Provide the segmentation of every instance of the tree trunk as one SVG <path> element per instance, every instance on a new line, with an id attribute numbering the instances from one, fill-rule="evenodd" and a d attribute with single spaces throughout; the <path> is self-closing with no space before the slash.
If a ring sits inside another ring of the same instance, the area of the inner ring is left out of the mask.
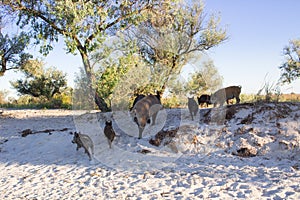
<path id="1" fill-rule="evenodd" d="M 99 109 L 103 112 L 107 112 L 111 111 L 110 107 L 109 109 L 107 104 L 104 100 L 104 99 L 99 96 L 97 92 L 95 92 L 95 102 Z"/>
<path id="2" fill-rule="evenodd" d="M 179 56 L 177 55 L 176 55 L 172 57 L 171 65 L 172 63 L 172 65 L 168 71 L 166 77 L 166 79 L 165 79 L 160 87 L 161 94 L 162 93 L 163 93 L 167 87 L 168 82 L 170 77 L 175 73 L 173 72 L 179 69 L 177 69 L 178 65 Z"/>
<path id="3" fill-rule="evenodd" d="M 85 71 L 87 76 L 88 82 L 89 80 L 88 86 L 89 86 L 88 90 L 90 93 L 90 94 L 86 96 L 92 96 L 94 97 L 94 101 L 98 108 L 103 112 L 108 112 L 112 110 L 110 109 L 109 109 L 107 104 L 104 100 L 104 99 L 99 96 L 97 92 L 95 87 L 93 83 L 95 83 L 96 79 L 95 75 L 92 72 L 91 66 L 86 52 L 84 51 L 80 51 L 80 52 L 84 66 Z"/>
<path id="4" fill-rule="evenodd" d="M 4 74 L 6 70 L 6 60 L 4 55 L 2 55 L 2 63 L 0 72 L 0 76 L 4 75 Z"/>

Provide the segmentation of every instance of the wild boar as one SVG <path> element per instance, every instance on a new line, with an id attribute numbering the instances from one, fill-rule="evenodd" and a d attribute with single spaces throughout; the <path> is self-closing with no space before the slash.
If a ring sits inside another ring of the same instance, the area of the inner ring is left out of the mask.
<path id="1" fill-rule="evenodd" d="M 152 124 L 150 125 L 154 125 L 155 123 L 156 118 L 157 114 L 162 108 L 162 106 L 159 99 L 158 99 L 156 95 L 149 95 L 145 97 L 137 102 L 131 111 L 130 114 L 133 119 L 134 123 L 135 121 L 138 126 L 139 130 L 139 137 L 137 138 L 141 139 L 142 137 L 142 133 L 146 125 L 146 123 L 150 123 L 150 116 L 151 118 Z"/>
<path id="2" fill-rule="evenodd" d="M 110 149 L 112 147 L 112 143 L 115 137 L 115 135 L 116 135 L 114 130 L 112 126 L 112 121 L 108 120 L 107 119 L 106 124 L 104 129 L 104 133 L 108 140 L 109 146 Z"/>
<path id="3" fill-rule="evenodd" d="M 210 95 L 204 94 L 199 97 L 197 97 L 198 103 L 200 106 L 200 107 L 204 107 L 203 106 L 205 103 L 207 108 L 208 106 L 208 105 L 212 104 L 210 100 L 211 96 L 210 98 Z"/>
<path id="4" fill-rule="evenodd" d="M 196 116 L 198 112 L 199 107 L 198 106 L 198 105 L 194 99 L 194 97 L 188 97 L 188 107 L 192 120 L 194 120 L 193 117 L 194 116 Z"/>
<path id="5" fill-rule="evenodd" d="M 88 155 L 90 160 L 92 160 L 94 153 L 94 146 L 92 141 L 90 137 L 87 135 L 75 132 L 74 135 L 72 142 L 77 144 L 77 148 L 76 149 L 78 152 L 79 148 L 83 147 L 85 151 Z"/>
<path id="6" fill-rule="evenodd" d="M 241 91 L 241 86 L 231 86 L 229 87 L 223 88 L 217 91 L 213 94 L 211 96 L 211 101 L 214 105 L 214 108 L 218 103 L 221 107 L 225 102 L 226 101 L 228 105 L 229 104 L 229 100 L 235 98 L 237 105 L 240 101 L 240 98 L 239 98 Z"/>

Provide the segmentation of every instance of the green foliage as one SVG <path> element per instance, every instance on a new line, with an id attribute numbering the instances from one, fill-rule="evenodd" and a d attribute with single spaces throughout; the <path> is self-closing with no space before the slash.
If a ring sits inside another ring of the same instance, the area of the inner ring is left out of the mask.
<path id="1" fill-rule="evenodd" d="M 300 94 L 290 93 L 292 94 L 279 94 L 273 93 L 275 94 L 268 94 L 270 95 L 262 94 L 241 94 L 240 97 L 242 103 L 251 103 L 270 102 L 300 102 Z"/>
<path id="2" fill-rule="evenodd" d="M 26 50 L 26 49 L 30 41 L 29 37 L 23 32 L 11 38 L 7 35 L 3 35 L 0 30 L 0 76 L 4 75 L 4 73 L 8 70 L 21 68 L 32 56 L 24 51 Z"/>
<path id="3" fill-rule="evenodd" d="M 1 102 L 0 100 L 0 107 L 10 108 L 25 109 L 71 109 L 72 107 L 72 88 L 66 88 L 63 92 L 59 94 L 55 94 L 52 99 L 49 100 L 43 96 L 38 97 L 34 97 L 26 94 L 19 97 L 17 100 L 13 98 L 9 97 L 8 100 L 3 101 Z M 2 91 L 1 93 L 0 91 L 0 99 L 1 97 Z M 4 93 L 6 93 L 5 90 Z"/>
<path id="4" fill-rule="evenodd" d="M 193 73 L 186 84 L 185 85 L 185 89 L 188 93 L 188 91 L 193 91 L 193 92 L 201 90 L 203 88 L 207 87 L 206 84 L 206 82 L 204 80 L 203 73 L 199 71 L 197 71 Z"/>
<path id="5" fill-rule="evenodd" d="M 295 80 L 299 78 L 300 78 L 300 39 L 298 40 L 292 40 L 287 47 L 284 48 L 284 54 L 286 61 L 279 67 L 282 71 L 281 78 L 281 82 L 284 83 L 290 83 Z"/>
<path id="6" fill-rule="evenodd" d="M 60 99 L 58 98 L 54 98 L 49 101 L 45 98 L 41 97 L 33 97 L 29 95 L 23 95 L 19 97 L 19 99 L 12 102 L 8 102 L 0 106 L 7 108 L 24 109 L 71 109 L 71 104 L 65 103 Z"/>
<path id="7" fill-rule="evenodd" d="M 126 27 L 131 24 L 136 24 L 145 18 L 142 17 L 145 11 L 153 9 L 156 4 L 161 1 L 156 0 L 151 2 L 142 0 L 143 1 L 133 1 L 121 0 L 114 3 L 114 2 L 104 0 L 94 1 L 76 1 L 72 0 L 58 1 L 47 0 L 43 1 L 35 1 L 21 0 L 17 1 L 3 0 L 0 4 L 4 10 L 10 9 L 18 14 L 18 20 L 17 24 L 22 28 L 26 27 L 36 44 L 42 45 L 41 53 L 48 54 L 51 49 L 52 51 L 52 43 L 58 40 L 60 34 L 64 37 L 67 48 L 67 52 L 74 53 L 79 50 L 80 53 L 84 53 L 93 52 L 101 47 L 107 33 L 108 34 L 114 34 L 116 31 Z"/>
<path id="8" fill-rule="evenodd" d="M 66 79 L 66 74 L 64 74 L 60 71 L 54 68 L 49 68 L 45 70 L 41 61 L 36 60 L 32 60 L 27 62 L 22 69 L 23 74 L 24 72 L 25 77 L 24 79 L 20 79 L 14 82 L 11 82 L 12 86 L 18 91 L 18 93 L 23 95 L 26 94 L 35 97 L 39 98 L 43 96 L 48 100 L 52 100 L 55 94 L 60 94 L 66 87 L 67 82 Z"/>
<path id="9" fill-rule="evenodd" d="M 222 78 L 219 74 L 217 69 L 211 60 L 201 62 L 200 58 L 194 60 L 188 68 L 193 70 L 188 74 L 182 71 L 180 78 L 174 76 L 169 80 L 168 89 L 174 94 L 182 97 L 180 98 L 186 98 L 187 94 L 193 94 L 199 96 L 205 93 L 209 94 L 217 90 L 222 84 Z M 194 62 L 198 64 L 192 65 Z M 194 70 L 193 66 L 195 66 Z"/>
<path id="10" fill-rule="evenodd" d="M 240 101 L 243 103 L 251 103 L 256 101 L 257 97 L 257 95 L 253 94 L 240 94 Z"/>
<path id="11" fill-rule="evenodd" d="M 142 64 L 139 55 L 135 53 L 136 49 L 134 42 L 125 42 L 122 38 L 114 37 L 107 41 L 103 45 L 103 49 L 93 54 L 91 60 L 94 64 L 93 65 L 95 76 L 96 82 L 95 80 L 96 87 L 95 85 L 96 90 L 92 92 L 97 92 L 99 96 L 104 98 L 109 108 L 111 108 L 111 100 L 114 99 L 114 104 L 125 104 L 120 102 L 124 100 L 121 93 L 125 91 L 128 92 L 130 88 L 122 89 L 119 94 L 117 87 L 121 87 L 123 79 L 128 79 L 126 77 L 131 69 L 136 67 L 138 65 Z M 82 105 L 79 107 L 88 107 L 92 108 L 92 102 L 87 98 L 86 93 L 81 93 L 80 91 L 84 91 L 88 82 L 87 78 L 82 69 L 81 73 L 77 76 L 75 81 L 76 85 L 74 92 L 74 104 L 78 100 L 78 105 Z M 133 82 L 127 82 L 126 86 L 131 87 L 129 86 L 136 83 Z"/>
<path id="12" fill-rule="evenodd" d="M 182 96 L 174 95 L 170 96 L 166 98 L 163 98 L 162 100 L 162 104 L 164 108 L 179 108 L 186 107 L 187 98 Z"/>
<path id="13" fill-rule="evenodd" d="M 89 86 L 88 88 L 89 82 L 89 81 L 84 70 L 84 69 L 81 68 L 79 74 L 76 74 L 76 77 L 74 81 L 75 83 L 75 87 L 73 91 L 73 109 L 79 110 L 82 109 L 94 109 L 95 107 L 94 99 L 92 95 L 94 91 L 93 92 L 89 91 Z"/>
<path id="14" fill-rule="evenodd" d="M 203 4 L 198 1 L 193 3 L 186 1 L 182 1 L 175 3 L 163 4 L 155 15 L 151 14 L 148 15 L 149 20 L 142 23 L 137 27 L 132 30 L 138 42 L 139 47 L 145 60 L 151 64 L 152 82 L 156 82 L 162 87 L 166 86 L 171 76 L 179 74 L 182 68 L 190 59 L 194 52 L 201 52 L 209 49 L 217 45 L 226 40 L 226 31 L 219 27 L 220 18 L 213 16 L 207 19 L 205 17 Z"/>
<path id="15" fill-rule="evenodd" d="M 5 10 L 11 10 L 19 15 L 17 24 L 22 28 L 27 30 L 31 37 L 35 39 L 35 43 L 41 46 L 40 52 L 46 56 L 52 48 L 52 43 L 58 40 L 59 36 L 63 36 L 68 52 L 75 54 L 80 53 L 87 78 L 89 83 L 87 92 L 91 92 L 90 96 L 94 95 L 95 101 L 100 110 L 105 111 L 109 110 L 103 98 L 99 97 L 97 94 L 93 93 L 96 79 L 93 73 L 92 67 L 90 64 L 90 55 L 101 48 L 106 36 L 110 34 L 113 35 L 117 32 L 133 24 L 137 25 L 140 20 L 145 20 L 144 13 L 147 11 L 154 10 L 157 4 L 161 2 L 160 0 L 148 1 L 147 0 L 137 1 L 120 0 L 115 2 L 103 0 L 97 1 L 76 1 L 72 0 L 58 1 L 47 0 L 43 1 L 37 1 L 19 0 L 17 1 L 3 0 L 0 3 L 1 8 Z"/>
<path id="16" fill-rule="evenodd" d="M 98 85 L 97 90 L 97 91 L 103 98 L 108 100 L 110 99 L 115 87 L 122 75 L 124 75 L 125 72 L 126 74 L 127 69 L 122 67 L 122 66 L 113 65 L 111 66 L 106 68 L 104 72 L 100 75 L 99 73 L 99 78 L 96 83 Z M 110 102 L 107 103 L 110 104 Z"/>
<path id="17" fill-rule="evenodd" d="M 207 50 L 219 44 L 226 39 L 226 33 L 223 29 L 219 28 L 219 18 L 213 16 L 206 20 L 204 18 L 203 5 L 198 3 L 192 4 L 185 4 L 181 1 L 171 0 L 156 0 L 150 1 L 146 0 L 136 1 L 121 0 L 113 2 L 104 0 L 96 1 L 71 0 L 61 1 L 53 1 L 51 0 L 39 1 L 17 0 L 19 1 L 1 0 L 0 5 L 3 9 L 9 8 L 18 15 L 18 25 L 29 33 L 31 38 L 35 39 L 35 43 L 41 46 L 40 52 L 45 55 L 49 53 L 52 49 L 52 43 L 58 40 L 59 36 L 63 36 L 68 52 L 81 55 L 87 82 L 85 90 L 81 93 L 86 94 L 85 98 L 90 99 L 93 95 L 96 103 L 100 110 L 105 111 L 109 110 L 107 105 L 113 89 L 124 75 L 125 72 L 130 69 L 131 64 L 126 67 L 119 63 L 100 67 L 102 71 L 95 71 L 91 62 L 94 53 L 102 49 L 108 35 L 116 35 L 117 32 L 127 30 L 134 30 L 128 34 L 132 40 L 138 40 L 139 46 L 138 52 L 144 54 L 144 60 L 148 61 L 150 70 L 150 75 L 147 80 L 148 86 L 140 86 L 145 90 L 156 87 L 160 89 L 164 89 L 171 76 L 180 73 L 182 67 L 187 61 L 190 54 L 195 51 L 202 51 Z M 102 91 L 103 87 L 107 91 Z M 118 98 L 123 99 L 120 95 Z M 145 22 L 140 26 L 141 22 Z M 104 85 L 101 81 L 105 81 Z"/>
<path id="18" fill-rule="evenodd" d="M 114 92 L 115 88 L 120 81 L 129 70 L 133 67 L 139 63 L 138 55 L 135 54 L 135 47 L 134 43 L 130 42 L 126 42 L 121 38 L 113 37 L 114 41 L 109 41 L 109 44 L 105 44 L 112 51 L 103 51 L 103 53 L 97 55 L 98 58 L 100 57 L 101 59 L 97 59 L 101 67 L 97 71 L 97 79 L 96 81 L 98 94 L 109 101 L 108 103 L 110 106 L 110 100 Z"/>
<path id="19" fill-rule="evenodd" d="M 192 73 L 191 76 L 188 81 L 185 85 L 185 91 L 187 92 L 191 92 L 195 93 L 200 96 L 201 94 L 206 93 L 211 93 L 217 90 L 222 84 L 222 78 L 219 74 L 217 69 L 214 65 L 213 60 L 209 60 L 202 63 L 203 66 L 199 69 Z"/>
<path id="20" fill-rule="evenodd" d="M 128 68 L 128 72 L 121 77 L 116 86 L 111 97 L 112 101 L 112 106 L 113 110 L 128 110 L 132 106 L 132 102 L 135 97 L 135 94 L 143 94 L 154 93 L 155 89 L 154 90 L 154 85 L 150 80 L 150 72 L 149 67 L 142 62 L 140 58 L 137 54 L 134 54 L 128 58 L 132 64 Z"/>

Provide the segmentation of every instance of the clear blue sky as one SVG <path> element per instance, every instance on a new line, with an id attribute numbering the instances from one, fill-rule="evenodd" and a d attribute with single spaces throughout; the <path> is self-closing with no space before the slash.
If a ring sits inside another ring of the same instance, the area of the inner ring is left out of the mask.
<path id="1" fill-rule="evenodd" d="M 242 93 L 256 93 L 263 85 L 265 81 L 272 83 L 277 81 L 280 76 L 280 71 L 278 67 L 283 61 L 283 49 L 291 39 L 300 39 L 300 0 L 205 0 L 205 12 L 208 14 L 215 13 L 219 13 L 221 17 L 221 25 L 226 28 L 229 38 L 226 42 L 208 51 L 209 57 L 213 59 L 215 65 L 224 79 L 224 86 L 235 85 L 242 85 Z M 55 66 L 68 74 L 69 85 L 73 87 L 73 79 L 80 66 L 82 66 L 80 56 L 66 55 L 63 49 L 63 42 L 60 42 L 45 60 L 48 66 Z M 11 88 L 8 80 L 16 80 L 20 75 L 9 71 L 4 77 L 0 77 L 0 90 Z M 292 93 L 290 92 L 300 93 L 300 79 L 292 84 L 281 88 L 283 93 Z M 37 49 L 31 49 L 37 52 Z"/>
<path id="2" fill-rule="evenodd" d="M 233 84 L 242 85 L 242 92 L 249 93 L 256 93 L 263 85 L 265 80 L 271 83 L 276 81 L 280 76 L 280 71 L 278 68 L 283 61 L 283 49 L 291 39 L 300 39 L 300 1 L 296 0 L 228 0 L 224 1 L 220 0 L 205 0 L 206 12 L 210 13 L 214 12 L 216 13 L 220 12 L 222 21 L 222 25 L 226 27 L 229 38 L 225 43 L 211 50 L 209 54 L 224 79 L 224 86 L 233 85 Z M 293 92 L 300 93 L 300 80 L 282 88 L 282 92 L 287 93 Z"/>

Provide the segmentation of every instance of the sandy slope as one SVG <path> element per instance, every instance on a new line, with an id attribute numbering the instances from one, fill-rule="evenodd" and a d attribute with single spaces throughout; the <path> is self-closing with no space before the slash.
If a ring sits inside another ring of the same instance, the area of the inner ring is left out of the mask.
<path id="1" fill-rule="evenodd" d="M 129 118 L 127 112 L 102 113 L 77 111 L 51 110 L 5 110 L 0 117 L 0 199 L 193 199 L 197 197 L 205 199 L 300 199 L 300 104 L 292 103 L 283 103 L 277 104 L 241 104 L 218 109 L 201 109 L 195 121 L 191 120 L 188 111 L 183 109 L 162 110 L 159 115 L 155 126 L 147 126 L 142 140 L 137 140 L 137 127 Z M 95 145 L 95 160 L 89 161 L 82 148 L 76 152 L 76 145 L 71 143 L 74 130 L 90 135 Z M 113 149 L 109 149 L 107 141 L 103 134 L 103 128 L 106 119 L 110 119 L 113 114 L 114 120 L 114 126 L 117 136 L 113 144 Z M 162 128 L 165 133 L 176 133 L 171 137 L 165 137 L 158 147 L 148 143 Z M 30 129 L 26 137 L 22 137 L 26 129 Z"/>

